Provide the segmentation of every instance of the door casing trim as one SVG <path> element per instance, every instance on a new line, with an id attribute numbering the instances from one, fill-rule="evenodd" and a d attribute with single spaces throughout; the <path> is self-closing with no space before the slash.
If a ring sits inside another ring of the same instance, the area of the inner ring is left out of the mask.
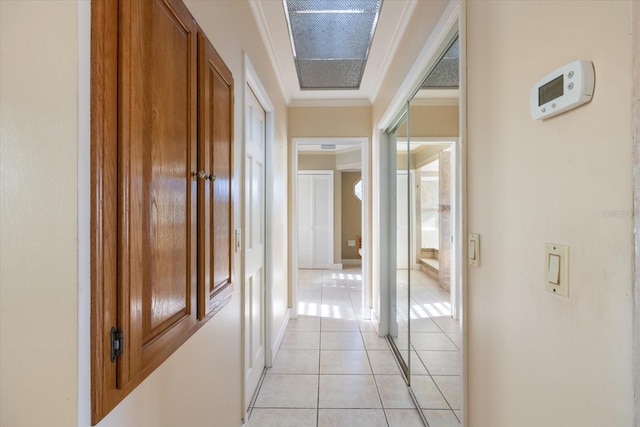
<path id="1" fill-rule="evenodd" d="M 264 318 L 265 366 L 268 367 L 272 366 L 274 349 L 272 342 L 272 325 L 273 319 L 272 296 L 273 271 L 272 266 L 273 261 L 272 257 L 273 229 L 272 221 L 273 203 L 273 175 L 275 130 L 274 106 L 255 69 L 252 64 L 248 54 L 244 51 L 243 56 L 244 81 L 242 87 L 242 136 L 242 146 L 240 186 L 241 226 L 241 230 L 245 231 L 245 176 L 244 159 L 246 155 L 246 101 L 249 87 L 265 111 L 265 225 L 265 239 L 264 248 L 265 252 L 264 269 L 264 301 L 263 314 Z M 242 414 L 243 419 L 248 419 L 245 409 L 248 405 L 245 395 L 246 388 L 244 370 L 246 358 L 245 337 L 245 308 L 244 293 L 241 304 L 242 316 L 242 353 L 241 386 Z M 240 283 L 244 284 L 246 278 L 245 267 L 244 245 L 241 241 Z"/>
<path id="2" fill-rule="evenodd" d="M 363 186 L 363 194 L 361 214 L 362 218 L 362 268 L 363 294 L 362 298 L 363 310 L 363 317 L 368 320 L 371 315 L 371 308 L 370 255 L 370 211 L 371 201 L 369 175 L 370 166 L 369 161 L 369 154 L 370 150 L 368 137 L 347 137 L 343 138 L 329 137 L 308 137 L 304 138 L 292 138 L 290 164 L 290 200 L 291 224 L 295 224 L 290 231 L 290 256 L 291 274 L 290 279 L 291 309 L 290 314 L 291 318 L 297 318 L 299 297 L 298 292 L 298 238 L 297 185 L 299 145 L 307 145 L 330 144 L 359 146 L 361 150 L 361 171 Z"/>

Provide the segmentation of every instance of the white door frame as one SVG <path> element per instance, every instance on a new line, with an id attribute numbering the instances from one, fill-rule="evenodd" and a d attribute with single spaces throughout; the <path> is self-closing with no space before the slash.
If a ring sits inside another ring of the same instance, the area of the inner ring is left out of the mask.
<path id="1" fill-rule="evenodd" d="M 460 297 L 459 301 L 463 307 L 458 314 L 461 320 L 463 340 L 462 351 L 463 358 L 462 387 L 462 427 L 467 426 L 467 399 L 467 350 L 466 339 L 468 328 L 466 311 L 468 306 L 467 299 L 467 281 L 466 244 L 467 222 L 466 191 L 466 16 L 463 0 L 450 0 L 431 35 L 430 35 L 385 112 L 376 126 L 380 143 L 373 162 L 379 166 L 382 178 L 382 172 L 388 173 L 386 164 L 388 160 L 389 138 L 386 132 L 398 118 L 407 105 L 407 101 L 412 97 L 441 56 L 457 32 L 461 41 L 460 45 L 459 138 L 452 146 L 455 150 L 455 157 L 453 165 L 455 169 L 455 197 L 452 203 L 457 207 L 452 212 L 454 224 L 454 245 L 451 255 L 451 285 Z M 376 272 L 377 277 L 384 278 L 388 277 L 389 271 L 388 263 L 382 262 L 390 255 L 388 249 L 390 236 L 381 225 L 388 225 L 388 219 L 381 209 L 380 216 L 373 225 L 380 232 L 379 253 L 375 255 L 379 261 L 380 271 Z M 381 322 L 378 327 L 380 332 L 387 330 L 387 326 L 381 323 L 389 318 L 389 287 L 381 281 L 380 290 L 379 317 Z M 384 201 L 389 196 L 381 195 L 380 202 Z"/>
<path id="2" fill-rule="evenodd" d="M 634 288 L 634 302 L 633 353 L 634 389 L 635 394 L 634 405 L 634 427 L 640 427 L 640 303 L 640 216 L 634 213 L 633 218 L 634 226 L 634 249 L 635 267 L 633 272 Z M 640 103 L 639 99 L 640 93 L 640 31 L 640 4 L 632 1 L 632 31 L 633 35 L 632 46 L 634 69 L 634 102 L 632 108 L 634 153 L 640 152 Z M 636 153 L 634 164 L 634 212 L 640 212 L 640 158 Z"/>
<path id="3" fill-rule="evenodd" d="M 273 362 L 272 341 L 272 287 L 273 273 L 272 269 L 273 237 L 273 224 L 272 220 L 273 202 L 274 107 L 266 90 L 262 84 L 246 52 L 243 56 L 244 77 L 242 88 L 242 145 L 240 189 L 240 203 L 242 207 L 241 220 L 241 228 L 235 232 L 236 246 L 241 254 L 241 266 L 240 283 L 245 283 L 245 264 L 242 232 L 245 228 L 245 180 L 244 159 L 246 155 L 246 101 L 248 93 L 247 86 L 251 89 L 264 110 L 266 115 L 265 128 L 265 225 L 264 246 L 265 253 L 264 268 L 264 306 L 262 311 L 264 319 L 265 367 L 271 367 Z M 246 419 L 245 409 L 249 402 L 245 402 L 245 374 L 244 370 L 246 354 L 244 331 L 246 318 L 245 313 L 244 294 L 241 306 L 242 306 L 242 367 L 241 373 L 242 391 L 242 417 Z"/>
<path id="4" fill-rule="evenodd" d="M 370 209 L 371 203 L 369 177 L 370 166 L 369 161 L 369 137 L 344 138 L 326 137 L 313 137 L 311 138 L 292 138 L 292 146 L 290 162 L 291 166 L 291 222 L 295 225 L 291 229 L 291 238 L 290 242 L 291 252 L 291 305 L 290 318 L 298 318 L 298 307 L 299 300 L 298 285 L 298 223 L 297 200 L 298 162 L 299 146 L 308 145 L 330 144 L 359 146 L 361 150 L 361 160 L 363 189 L 362 210 L 362 263 L 363 293 L 362 297 L 363 311 L 363 317 L 369 320 L 372 306 L 371 295 L 371 288 L 369 267 L 370 247 Z"/>

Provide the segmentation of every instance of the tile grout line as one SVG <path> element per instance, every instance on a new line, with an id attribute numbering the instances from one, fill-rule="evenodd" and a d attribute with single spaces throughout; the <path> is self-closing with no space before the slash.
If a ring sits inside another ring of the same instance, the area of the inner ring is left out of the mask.
<path id="1" fill-rule="evenodd" d="M 380 390 L 377 381 L 369 355 L 369 351 L 364 340 L 363 332 L 359 322 L 358 323 L 358 328 L 360 333 L 360 337 L 363 343 L 367 359 L 371 373 L 372 378 L 373 378 L 377 393 L 383 413 L 387 427 L 389 427 L 389 421 L 387 415 L 385 406 L 381 396 Z M 355 308 L 350 292 L 349 294 L 349 299 L 354 310 L 355 313 Z"/>
<path id="2" fill-rule="evenodd" d="M 317 399 L 316 408 L 316 427 L 318 427 L 319 423 L 320 397 L 320 372 L 321 368 L 322 346 L 322 325 L 323 321 L 322 312 L 323 292 L 324 284 L 324 271 L 323 269 L 320 284 L 320 295 L 319 332 L 318 357 L 317 384 L 318 383 Z"/>

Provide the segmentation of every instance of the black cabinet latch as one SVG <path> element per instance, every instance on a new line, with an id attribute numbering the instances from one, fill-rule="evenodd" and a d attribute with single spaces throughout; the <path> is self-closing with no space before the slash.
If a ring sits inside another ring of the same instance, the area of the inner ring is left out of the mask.
<path id="1" fill-rule="evenodd" d="M 110 358 L 111 362 L 115 361 L 116 357 L 122 356 L 123 352 L 123 341 L 124 335 L 122 331 L 117 329 L 113 326 L 110 333 L 111 343 Z"/>

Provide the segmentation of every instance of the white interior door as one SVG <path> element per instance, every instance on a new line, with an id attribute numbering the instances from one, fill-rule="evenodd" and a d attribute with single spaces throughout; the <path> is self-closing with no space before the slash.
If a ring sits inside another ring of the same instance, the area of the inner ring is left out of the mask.
<path id="1" fill-rule="evenodd" d="M 297 198 L 298 208 L 298 264 L 299 268 L 313 268 L 313 205 L 313 195 L 314 179 L 313 175 L 300 174 L 298 177 L 298 194 Z"/>
<path id="2" fill-rule="evenodd" d="M 244 167 L 245 174 L 244 189 L 245 198 L 244 225 L 244 281 L 243 285 L 245 366 L 245 410 L 246 410 L 256 389 L 265 365 L 264 279 L 265 253 L 264 245 L 265 207 L 265 146 L 266 136 L 265 121 L 266 115 L 264 110 L 249 87 L 247 85 L 246 106 L 246 133 Z"/>
<path id="3" fill-rule="evenodd" d="M 300 171 L 298 175 L 297 195 L 298 219 L 298 268 L 331 268 L 333 264 L 333 219 L 334 215 L 333 206 L 334 189 L 333 184 L 333 171 Z"/>
<path id="4" fill-rule="evenodd" d="M 314 212 L 313 217 L 314 222 L 313 227 L 313 262 L 314 268 L 331 268 L 333 261 L 333 190 L 332 175 L 325 174 L 321 175 L 314 175 L 314 199 L 313 208 Z"/>

